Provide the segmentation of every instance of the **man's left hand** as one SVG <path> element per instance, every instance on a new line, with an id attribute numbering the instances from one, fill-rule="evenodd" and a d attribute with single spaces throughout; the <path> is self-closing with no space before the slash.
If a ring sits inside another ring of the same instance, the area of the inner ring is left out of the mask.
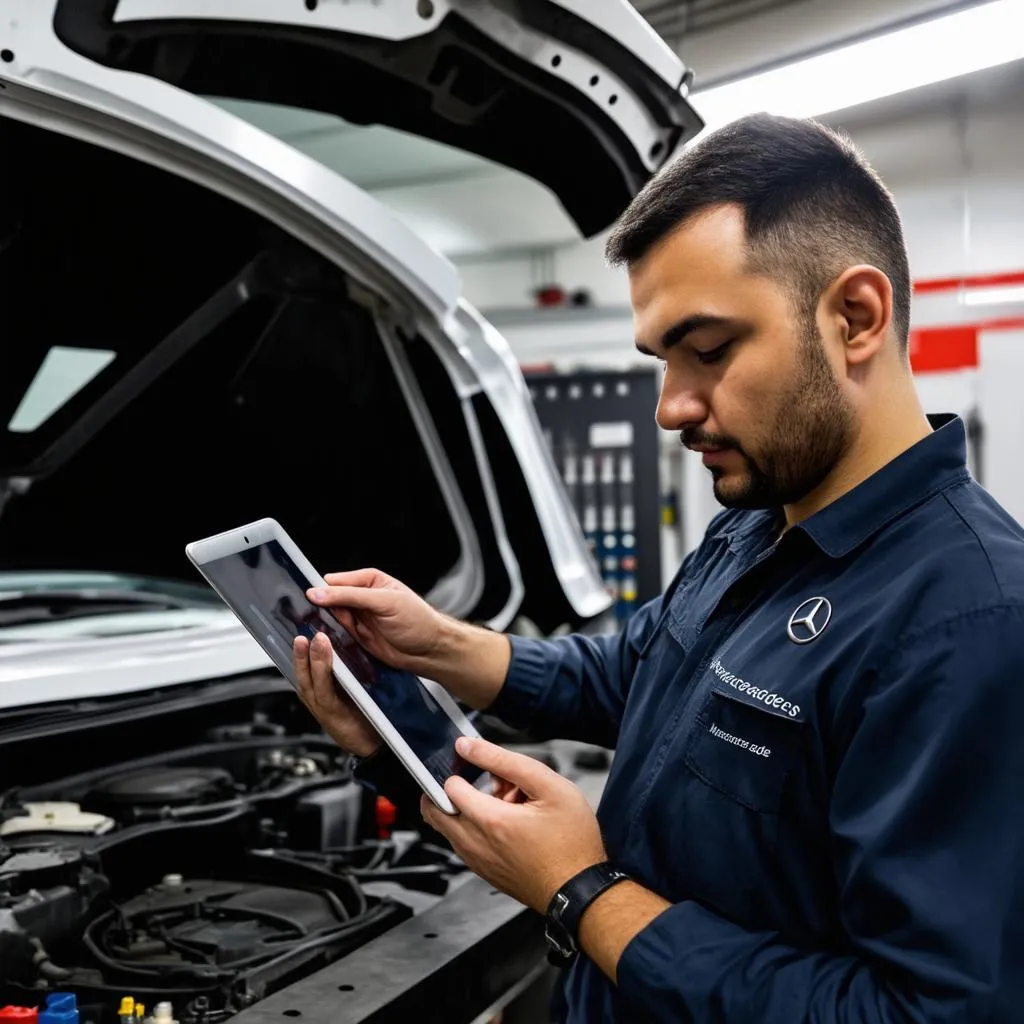
<path id="1" fill-rule="evenodd" d="M 560 887 L 579 871 L 607 859 L 597 819 L 586 799 L 576 786 L 535 759 L 506 750 L 485 740 L 460 738 L 456 747 L 461 757 L 508 784 L 499 788 L 499 795 L 488 795 L 456 775 L 446 782 L 445 791 L 460 814 L 453 816 L 443 813 L 424 795 L 420 808 L 427 823 L 446 837 L 469 868 L 502 891 L 542 914 Z M 514 787 L 519 799 L 509 799 Z"/>

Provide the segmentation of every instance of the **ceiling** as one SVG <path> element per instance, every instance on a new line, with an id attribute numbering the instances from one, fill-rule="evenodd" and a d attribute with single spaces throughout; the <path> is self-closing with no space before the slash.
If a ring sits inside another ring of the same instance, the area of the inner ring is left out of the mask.
<path id="1" fill-rule="evenodd" d="M 802 0 L 635 0 L 634 7 L 641 12 L 653 28 L 670 44 L 678 45 L 689 36 L 752 18 L 772 10 L 802 2 Z"/>

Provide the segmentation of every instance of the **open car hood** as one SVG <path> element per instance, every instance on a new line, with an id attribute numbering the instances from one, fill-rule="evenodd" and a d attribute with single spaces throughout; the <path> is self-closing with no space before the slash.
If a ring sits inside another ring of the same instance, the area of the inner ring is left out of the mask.
<path id="1" fill-rule="evenodd" d="M 54 30 L 70 49 L 106 66 L 156 77 L 198 95 L 263 101 L 331 113 L 353 123 L 387 125 L 468 151 L 522 172 L 548 186 L 586 236 L 610 226 L 636 192 L 682 142 L 696 134 L 703 125 L 686 99 L 691 76 L 683 64 L 626 0 L 416 0 L 401 4 L 214 0 L 59 0 L 54 11 Z"/>
<path id="2" fill-rule="evenodd" d="M 219 87 L 184 72 L 225 62 L 168 60 L 177 43 L 116 41 L 105 55 L 95 49 L 114 23 L 178 35 L 196 20 L 152 20 L 153 5 L 15 1 L 8 55 L 0 70 L 0 305 L 6 311 L 0 383 L 0 569 L 110 572 L 195 580 L 183 551 L 186 542 L 266 515 L 279 519 L 321 571 L 373 564 L 403 579 L 448 613 L 506 628 L 520 614 L 546 632 L 597 617 L 610 604 L 546 446 L 518 367 L 503 337 L 462 299 L 456 269 L 376 201 L 315 161 L 166 78 L 200 89 L 266 99 L 242 84 Z M 252 34 L 275 45 L 294 39 L 286 24 L 213 25 L 184 48 L 203 52 L 211 37 L 239 45 Z M 302 42 L 343 67 L 353 34 L 320 28 Z M 645 72 L 649 109 L 680 69 L 661 55 Z M 595 208 L 577 218 L 591 230 L 612 217 L 649 172 L 638 172 L 599 217 Z M 421 41 L 491 8 L 452 3 Z M 563 26 L 581 26 L 573 4 L 523 4 L 520 13 L 565 7 Z M 424 114 L 417 127 L 439 138 L 449 117 Z M 619 59 L 639 76 L 637 53 L 617 41 Z M 689 109 L 674 86 L 672 108 L 685 123 Z M 582 119 L 584 101 L 560 104 Z M 536 108 L 541 123 L 559 104 Z M 139 75 L 143 52 L 158 56 Z M 606 153 L 609 134 L 594 129 Z M 675 126 L 666 142 L 690 130 Z"/>

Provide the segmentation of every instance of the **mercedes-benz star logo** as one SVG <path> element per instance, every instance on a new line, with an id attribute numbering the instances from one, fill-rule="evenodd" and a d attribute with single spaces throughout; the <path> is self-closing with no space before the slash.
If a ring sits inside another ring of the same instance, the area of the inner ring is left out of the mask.
<path id="1" fill-rule="evenodd" d="M 790 616 L 787 627 L 788 636 L 795 644 L 806 644 L 818 638 L 828 625 L 832 614 L 832 607 L 827 598 L 818 596 L 804 601 Z"/>

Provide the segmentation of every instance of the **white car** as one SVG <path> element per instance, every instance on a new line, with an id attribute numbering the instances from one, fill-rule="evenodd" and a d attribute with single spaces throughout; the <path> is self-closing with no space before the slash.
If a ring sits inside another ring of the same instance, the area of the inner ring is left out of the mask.
<path id="1" fill-rule="evenodd" d="M 387 896 L 371 906 L 353 879 L 411 863 L 408 848 L 368 867 L 351 848 L 367 837 L 366 799 L 258 646 L 199 581 L 183 555 L 186 542 L 264 516 L 277 517 L 321 571 L 374 564 L 407 581 L 448 612 L 505 629 L 520 614 L 545 631 L 594 619 L 609 603 L 543 440 L 520 372 L 502 336 L 461 297 L 458 272 L 371 197 L 320 164 L 223 109 L 214 99 L 253 100 L 336 114 L 353 123 L 381 123 L 474 152 L 532 176 L 552 189 L 585 236 L 601 231 L 701 122 L 688 102 L 689 71 L 623 0 L 0 0 L 0 302 L 4 372 L 0 384 L 0 1004 L 67 990 L 102 1023 L 115 1020 L 119 993 L 150 1004 L 171 998 L 178 1020 L 218 1020 L 290 998 L 314 969 L 352 970 L 362 952 L 401 935 L 408 906 Z M 452 867 L 437 850 L 418 856 L 416 886 Z"/>

